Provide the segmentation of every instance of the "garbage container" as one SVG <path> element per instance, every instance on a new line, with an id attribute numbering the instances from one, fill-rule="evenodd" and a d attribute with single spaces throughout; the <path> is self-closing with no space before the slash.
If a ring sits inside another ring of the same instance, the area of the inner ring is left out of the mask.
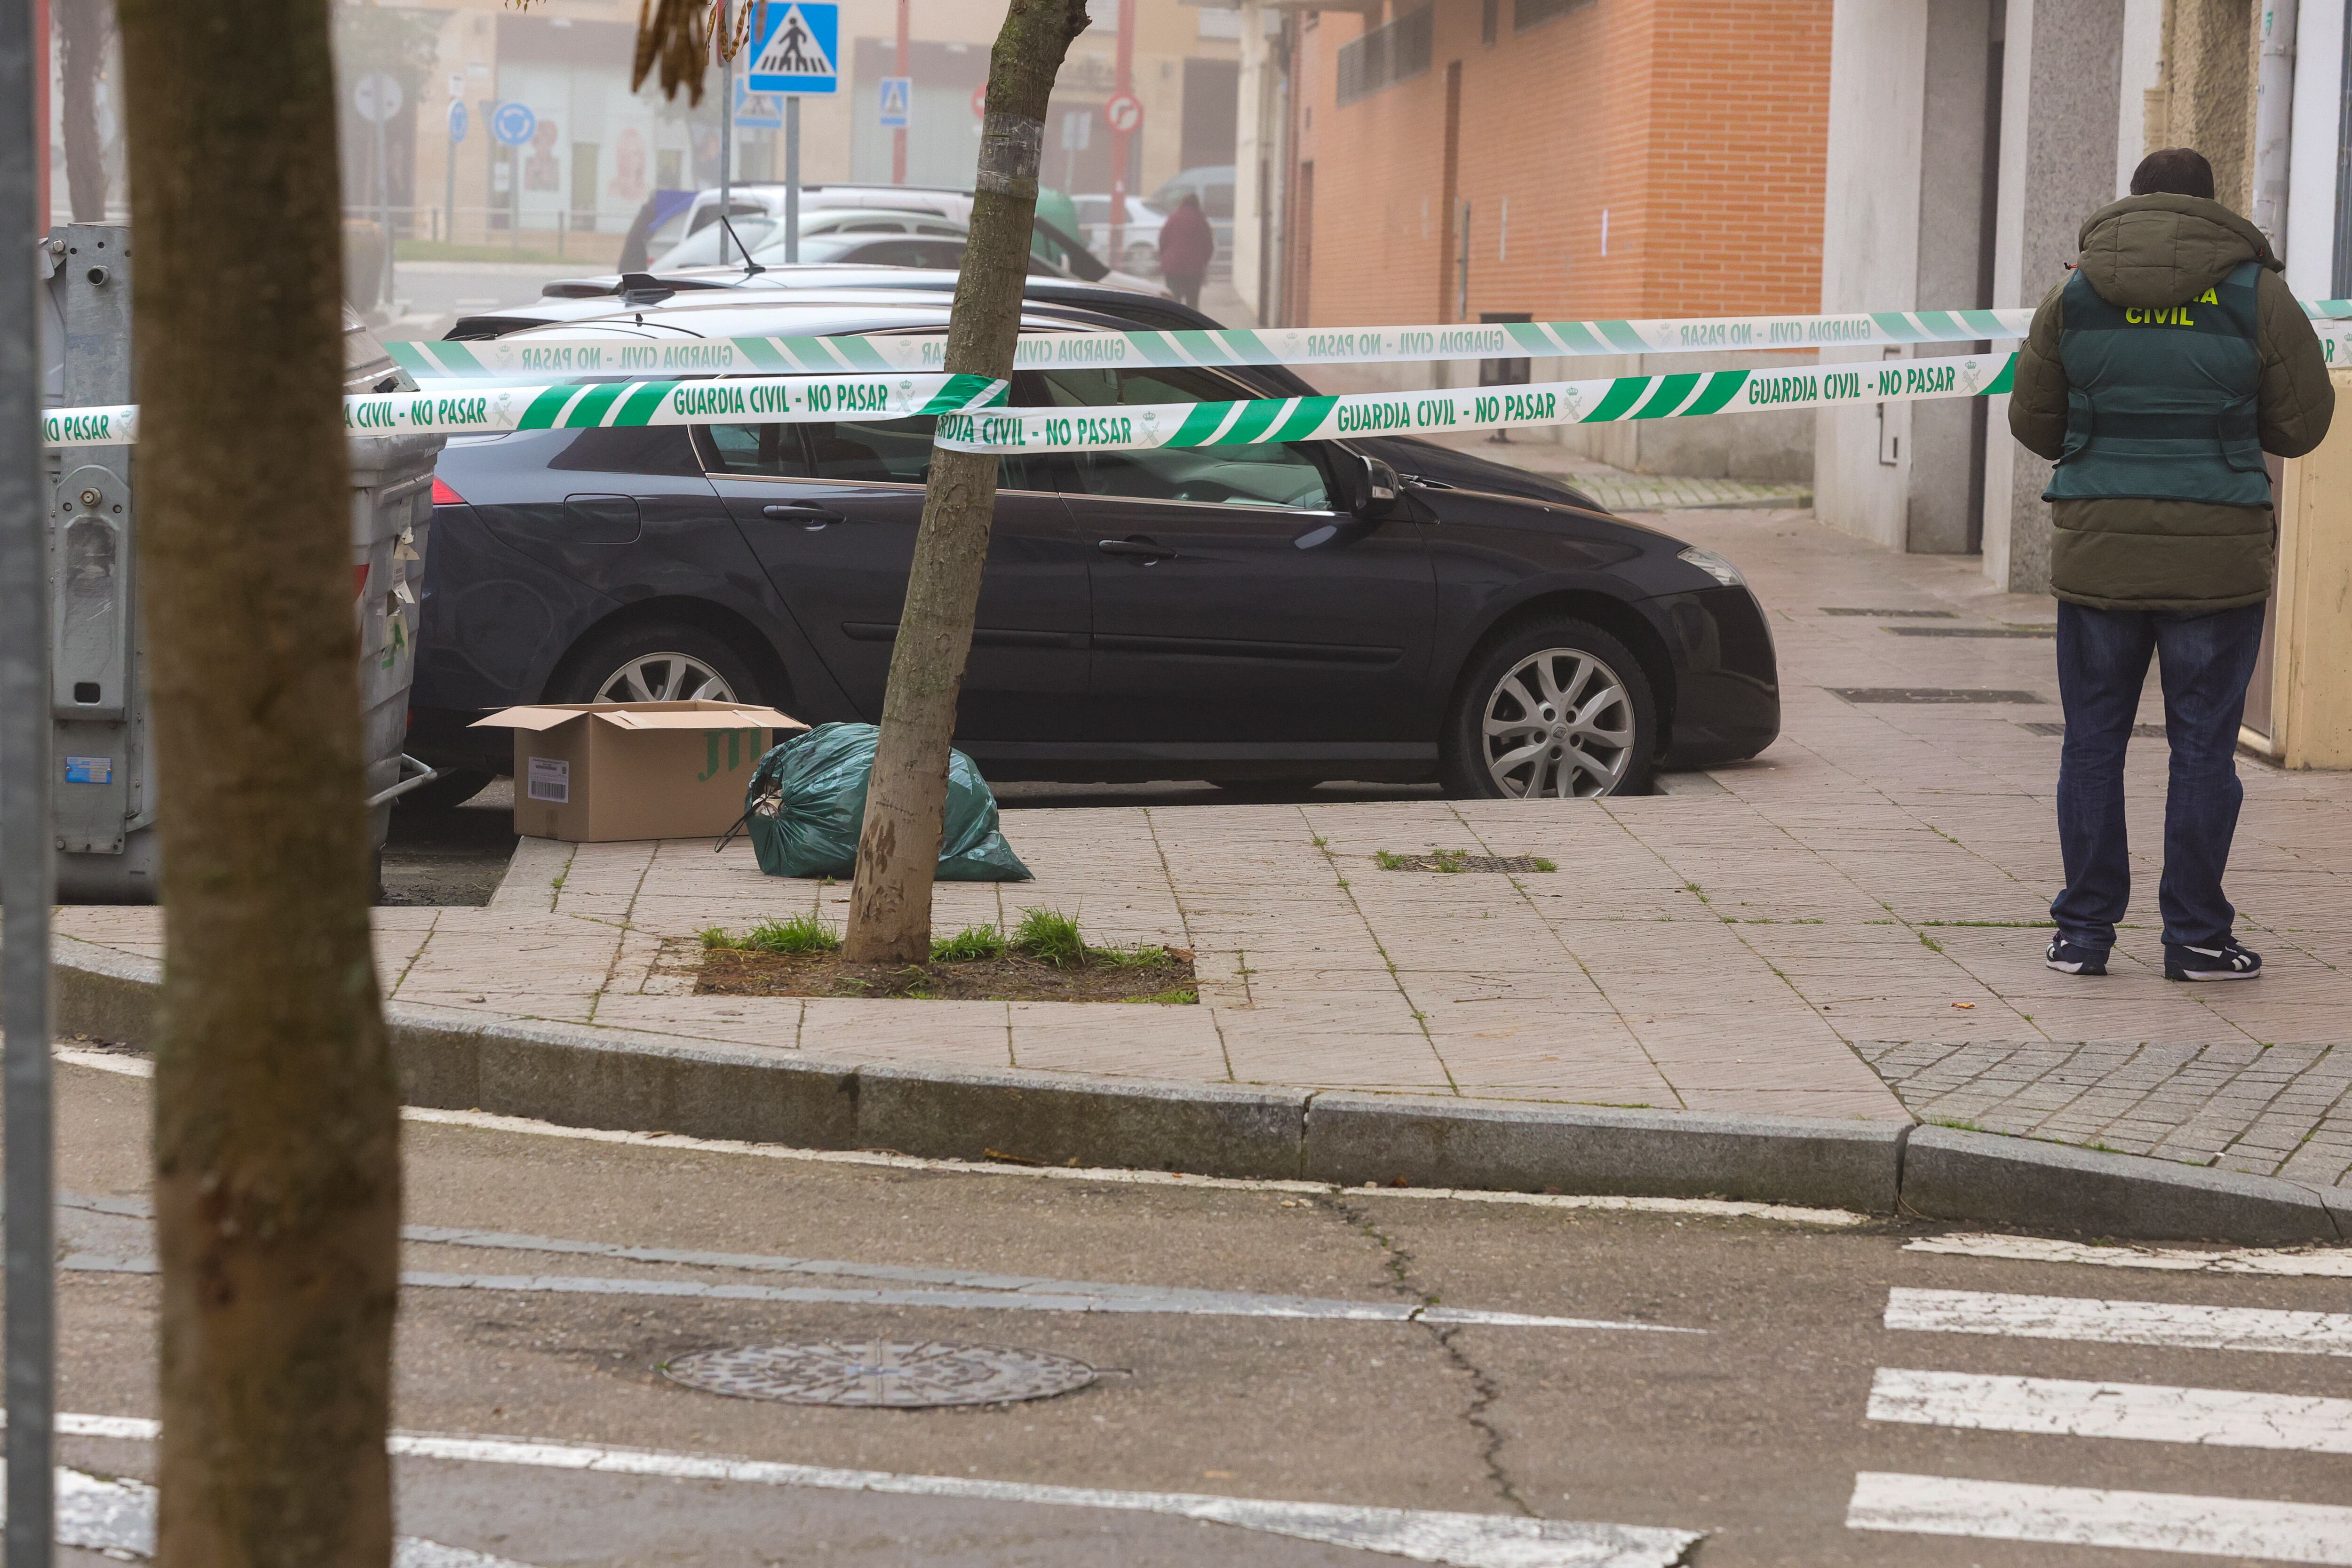
<path id="1" fill-rule="evenodd" d="M 53 790 L 59 899 L 68 902 L 153 902 L 157 897 L 156 786 L 135 568 L 135 447 L 63 448 L 49 453 L 54 756 L 61 771 Z M 391 792 L 424 773 L 401 756 L 419 614 L 416 598 L 428 542 L 433 470 L 442 437 L 354 436 L 350 439 L 352 557 L 373 847 L 380 850 L 388 828 Z M 121 226 L 71 225 L 53 230 L 42 252 L 47 277 L 43 315 L 45 401 L 57 407 L 131 403 L 130 229 Z M 345 389 L 352 393 L 413 389 L 356 313 L 345 309 Z"/>

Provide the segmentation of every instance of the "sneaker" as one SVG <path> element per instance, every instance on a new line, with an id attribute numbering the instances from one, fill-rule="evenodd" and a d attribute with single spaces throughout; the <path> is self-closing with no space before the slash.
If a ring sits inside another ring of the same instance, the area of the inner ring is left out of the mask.
<path id="1" fill-rule="evenodd" d="M 2046 966 L 2054 971 L 2076 975 L 2104 976 L 2106 973 L 2107 952 L 2069 942 L 2062 937 L 2053 937 L 2045 955 Z"/>
<path id="2" fill-rule="evenodd" d="M 2214 949 L 2166 944 L 2164 972 L 2168 979 L 2190 982 L 2250 980 L 2260 977 L 2262 963 L 2261 956 L 2231 939 Z"/>

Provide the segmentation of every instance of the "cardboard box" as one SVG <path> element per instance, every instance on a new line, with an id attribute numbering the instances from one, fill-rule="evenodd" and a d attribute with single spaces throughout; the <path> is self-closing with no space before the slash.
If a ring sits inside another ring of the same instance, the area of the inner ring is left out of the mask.
<path id="1" fill-rule="evenodd" d="M 795 732 L 809 727 L 772 708 L 702 700 L 667 702 L 555 704 L 512 707 L 478 721 L 476 726 L 514 730 L 514 827 L 519 835 L 577 842 L 711 837 L 723 834 L 740 817 L 752 769 L 777 732 Z"/>

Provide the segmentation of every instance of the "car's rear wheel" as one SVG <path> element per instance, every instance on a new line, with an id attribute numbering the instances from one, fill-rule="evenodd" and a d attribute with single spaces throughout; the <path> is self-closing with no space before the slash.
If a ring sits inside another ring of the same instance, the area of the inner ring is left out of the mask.
<path id="1" fill-rule="evenodd" d="M 765 700 L 752 669 L 732 647 L 709 632 L 679 622 L 658 622 L 592 637 L 572 651 L 550 686 L 549 700 L 562 702 L 624 702 L 704 700 L 759 702 Z"/>
<path id="2" fill-rule="evenodd" d="M 1589 623 L 1561 617 L 1530 624 L 1493 642 L 1475 658 L 1459 690 L 1442 748 L 1445 783 L 1455 795 L 1494 798 L 1582 798 L 1647 793 L 1656 746 L 1655 704 L 1644 670 L 1622 641 Z"/>

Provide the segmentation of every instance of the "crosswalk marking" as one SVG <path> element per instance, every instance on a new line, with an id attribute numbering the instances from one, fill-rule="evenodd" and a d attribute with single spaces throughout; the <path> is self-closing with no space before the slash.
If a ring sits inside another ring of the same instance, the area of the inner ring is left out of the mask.
<path id="1" fill-rule="evenodd" d="M 1851 1529 L 2200 1553 L 2315 1564 L 2352 1565 L 2352 1507 L 2077 1488 L 1864 1471 L 1857 1476 L 1845 1522 Z"/>
<path id="2" fill-rule="evenodd" d="M 1977 1429 L 2352 1455 L 2352 1400 L 2216 1389 L 1881 1368 L 1874 1375 L 1867 1413 L 1871 1420 Z"/>
<path id="3" fill-rule="evenodd" d="M 2053 1262 L 2158 1270 L 2289 1277 L 2352 1278 L 2352 1247 L 2294 1250 L 2247 1248 L 2208 1250 L 2123 1245 L 2097 1246 L 2044 1237 L 1985 1234 L 1957 1234 L 1916 1238 L 1907 1243 L 1905 1250 L 2020 1261 Z"/>
<path id="4" fill-rule="evenodd" d="M 2164 1346 L 2352 1356 L 2352 1314 L 2018 1294 L 1894 1288 L 1883 1320 L 1887 1329 Z"/>

